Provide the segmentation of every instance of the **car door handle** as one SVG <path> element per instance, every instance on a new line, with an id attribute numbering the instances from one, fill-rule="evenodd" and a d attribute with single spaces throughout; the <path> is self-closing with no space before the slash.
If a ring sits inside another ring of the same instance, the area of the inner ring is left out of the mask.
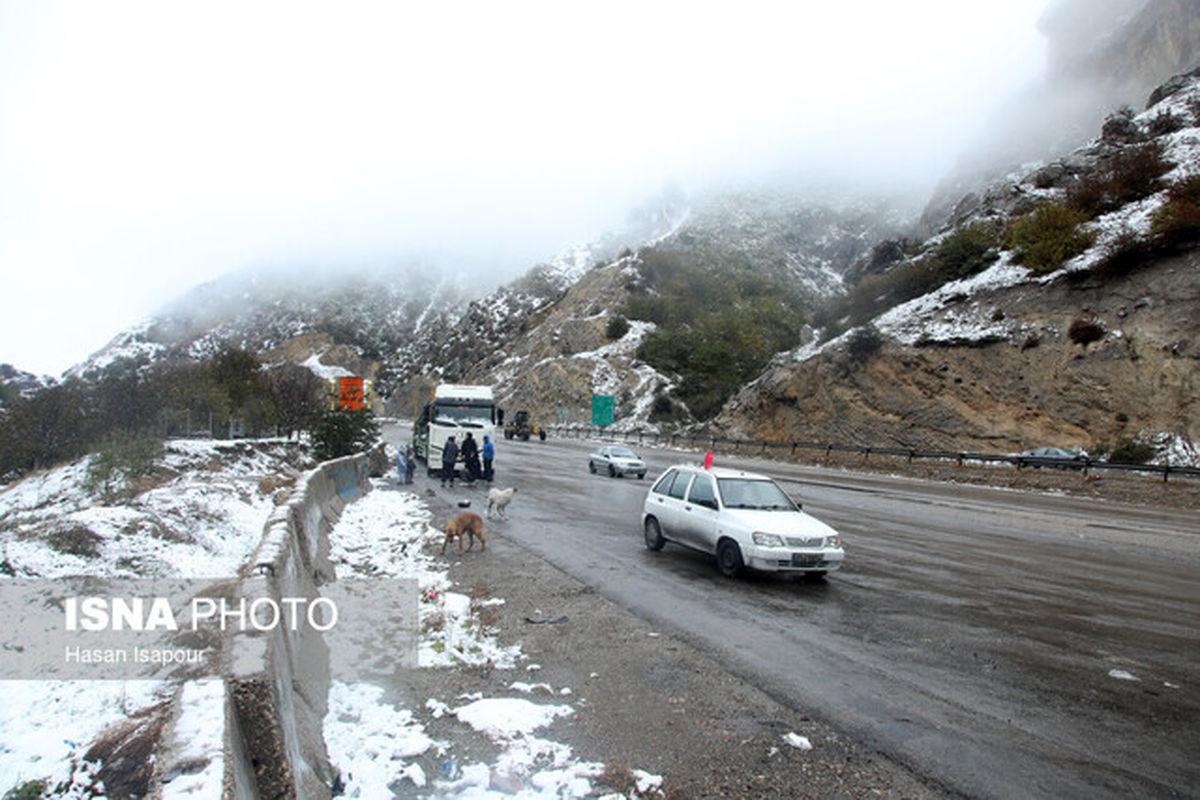
<path id="1" fill-rule="evenodd" d="M 690 506 L 685 506 L 683 510 L 688 511 L 692 510 L 692 507 Z"/>

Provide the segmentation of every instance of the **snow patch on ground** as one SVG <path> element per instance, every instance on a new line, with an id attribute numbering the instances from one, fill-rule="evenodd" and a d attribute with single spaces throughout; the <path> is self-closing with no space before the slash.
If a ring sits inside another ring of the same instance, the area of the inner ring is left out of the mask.
<path id="1" fill-rule="evenodd" d="M 413 492 L 399 491 L 388 480 L 376 479 L 372 492 L 346 508 L 341 518 L 330 533 L 331 559 L 338 569 L 339 579 L 390 578 L 408 578 L 417 580 L 420 590 L 419 616 L 422 627 L 418 657 L 421 667 L 448 667 L 462 664 L 512 670 L 521 654 L 519 645 L 505 647 L 499 644 L 494 633 L 481 625 L 467 595 L 450 591 L 451 585 L 444 563 L 425 547 L 444 540 L 444 534 L 431 526 L 432 515 L 423 501 Z"/>
<path id="2" fill-rule="evenodd" d="M 0 794 L 31 780 L 46 779 L 50 785 L 69 779 L 73 765 L 81 762 L 92 741 L 108 727 L 169 698 L 170 690 L 160 681 L 26 681 L 0 680 L 0 692 L 5 698 L 0 707 Z"/>
<path id="3" fill-rule="evenodd" d="M 804 751 L 812 750 L 813 746 L 808 738 L 793 732 L 789 732 L 781 737 L 787 744 L 794 748 Z"/>
<path id="4" fill-rule="evenodd" d="M 442 752 L 444 746 L 427 735 L 423 724 L 416 720 L 412 712 L 386 702 L 381 687 L 363 683 L 349 684 L 335 680 L 330 687 L 327 712 L 324 722 L 325 739 L 331 762 L 340 769 L 346 797 L 365 798 L 388 797 L 425 786 L 426 778 L 422 768 L 409 760 L 432 749 Z"/>
<path id="5" fill-rule="evenodd" d="M 1108 676 L 1115 679 L 1127 681 L 1139 681 L 1141 680 L 1131 673 L 1125 670 L 1113 669 L 1108 672 Z"/>
<path id="6" fill-rule="evenodd" d="M 575 712 L 570 705 L 543 705 L 519 698 L 483 698 L 455 709 L 451 712 L 460 720 L 494 740 L 506 740 L 528 734 L 549 724 L 559 717 L 568 716 Z"/>
<path id="7" fill-rule="evenodd" d="M 213 679 L 200 681 L 189 681 L 183 687 L 179 700 L 180 715 L 174 727 L 174 740 L 170 745 L 177 761 L 203 766 L 199 770 L 176 776 L 162 788 L 162 800 L 174 800 L 178 798 L 211 798 L 220 796 L 224 778 L 225 690 L 223 680 Z"/>

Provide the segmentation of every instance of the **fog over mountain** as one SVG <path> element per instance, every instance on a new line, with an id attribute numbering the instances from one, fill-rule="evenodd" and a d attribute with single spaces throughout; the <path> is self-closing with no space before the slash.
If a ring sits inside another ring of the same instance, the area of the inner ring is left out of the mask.
<path id="1" fill-rule="evenodd" d="M 1014 93 L 1043 79 L 1047 52 L 1068 28 L 1047 24 L 1046 0 L 988 4 L 930 0 L 903 4 L 739 5 L 736 14 L 680 3 L 569 8 L 554 3 L 439 7 L 357 6 L 351 11 L 307 4 L 207 4 L 186 9 L 150 3 L 36 5 L 0 2 L 0 261 L 5 267 L 5 314 L 0 315 L 0 360 L 38 373 L 56 373 L 84 358 L 116 333 L 200 283 L 246 268 L 286 276 L 368 269 L 440 280 L 448 275 L 480 294 L 565 249 L 627 225 L 630 209 L 673 187 L 691 197 L 732 186 L 774 185 L 822 198 L 832 193 L 899 197 L 918 207 Z M 1110 2 L 1102 15 L 1069 8 L 1058 17 L 1126 18 L 1133 3 Z M 1097 23 L 1090 36 L 1103 37 L 1115 26 Z"/>

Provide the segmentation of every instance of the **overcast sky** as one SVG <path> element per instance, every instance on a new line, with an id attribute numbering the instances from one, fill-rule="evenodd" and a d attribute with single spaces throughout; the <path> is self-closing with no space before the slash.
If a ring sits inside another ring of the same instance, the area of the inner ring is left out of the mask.
<path id="1" fill-rule="evenodd" d="M 939 0 L 701 4 L 694 2 L 336 4 L 59 2 L 0 1 L 0 263 L 3 269 L 0 359 L 39 373 L 58 373 L 187 288 L 232 270 L 263 264 L 402 264 L 415 254 L 446 269 L 482 271 L 495 280 L 620 222 L 627 210 L 671 181 L 693 192 L 716 180 L 763 180 L 781 174 L 925 191 L 946 172 L 992 108 L 1043 70 L 1043 44 L 1034 26 L 1047 0 Z"/>

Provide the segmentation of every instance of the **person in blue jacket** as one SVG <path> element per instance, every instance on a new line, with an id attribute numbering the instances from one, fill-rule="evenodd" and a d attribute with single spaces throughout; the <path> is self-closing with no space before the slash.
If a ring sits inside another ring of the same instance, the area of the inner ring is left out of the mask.
<path id="1" fill-rule="evenodd" d="M 494 445 L 488 435 L 484 435 L 484 441 L 481 452 L 483 467 L 483 477 L 489 483 L 493 481 L 493 463 L 495 451 Z"/>
<path id="2" fill-rule="evenodd" d="M 396 458 L 397 478 L 398 483 L 402 484 L 406 482 L 406 478 L 409 468 L 407 457 L 403 450 L 398 449 Z"/>

